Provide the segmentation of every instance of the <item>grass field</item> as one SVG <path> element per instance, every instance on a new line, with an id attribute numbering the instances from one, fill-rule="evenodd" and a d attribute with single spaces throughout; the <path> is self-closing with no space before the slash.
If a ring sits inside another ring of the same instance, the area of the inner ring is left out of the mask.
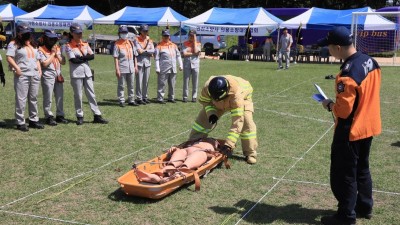
<path id="1" fill-rule="evenodd" d="M 65 110 L 67 119 L 71 120 L 70 124 L 53 127 L 46 126 L 44 130 L 31 130 L 25 133 L 17 131 L 14 125 L 14 96 L 12 73 L 6 72 L 7 85 L 0 88 L 0 119 L 7 123 L 7 128 L 0 128 L 0 224 L 230 224 L 318 224 L 321 216 L 334 213 L 336 209 L 336 202 L 329 188 L 329 160 L 333 129 L 332 116 L 310 97 L 315 91 L 313 84 L 318 83 L 333 98 L 334 80 L 324 80 L 325 75 L 336 74 L 339 64 L 295 64 L 288 70 L 276 71 L 276 63 L 208 60 L 201 60 L 201 85 L 210 75 L 229 74 L 241 76 L 251 82 L 254 88 L 255 121 L 258 129 L 259 153 L 257 165 L 249 165 L 242 159 L 240 144 L 232 159 L 232 169 L 217 168 L 201 180 L 201 190 L 195 193 L 193 185 L 189 184 L 163 199 L 158 201 L 126 196 L 119 188 L 117 179 L 130 169 L 133 162 L 147 160 L 158 155 L 172 145 L 181 143 L 187 139 L 192 124 L 201 106 L 197 103 L 182 103 L 161 105 L 153 103 L 145 106 L 120 108 L 116 99 L 116 82 L 112 57 L 99 54 L 91 65 L 96 74 L 95 91 L 103 116 L 111 122 L 107 125 L 91 124 L 93 117 L 84 96 L 85 123 L 81 126 L 75 126 L 72 89 L 69 83 L 68 67 L 62 68 L 66 78 L 65 89 Z M 358 224 L 366 225 L 379 224 L 399 224 L 400 186 L 400 102 L 399 69 L 395 67 L 383 67 L 381 98 L 383 133 L 373 140 L 370 161 L 374 184 L 375 207 L 373 220 L 357 220 Z M 229 115 L 221 118 L 217 128 L 211 133 L 211 137 L 224 138 L 230 122 Z M 153 66 L 150 84 L 150 97 L 154 98 L 156 94 L 156 78 Z M 182 73 L 178 72 L 176 98 L 180 101 L 182 94 Z M 40 93 L 39 105 L 41 119 L 43 119 L 42 98 Z"/>

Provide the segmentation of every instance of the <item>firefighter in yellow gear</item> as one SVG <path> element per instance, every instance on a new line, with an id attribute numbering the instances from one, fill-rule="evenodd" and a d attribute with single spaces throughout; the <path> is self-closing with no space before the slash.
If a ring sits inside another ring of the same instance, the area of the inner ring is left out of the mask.
<path id="1" fill-rule="evenodd" d="M 228 155 L 232 154 L 232 150 L 234 149 L 239 138 L 241 139 L 243 153 L 246 158 L 247 163 L 251 164 L 255 164 L 257 155 L 256 150 L 258 145 L 256 133 L 256 126 L 253 120 L 254 106 L 253 108 L 252 95 L 253 89 L 250 83 L 242 78 L 230 75 L 221 75 L 217 76 L 211 76 L 202 89 L 199 101 L 203 106 L 192 128 L 189 139 L 193 140 L 207 137 L 209 132 L 211 132 L 213 127 L 224 113 L 230 112 L 232 121 L 224 146 L 221 147 L 221 151 Z"/>

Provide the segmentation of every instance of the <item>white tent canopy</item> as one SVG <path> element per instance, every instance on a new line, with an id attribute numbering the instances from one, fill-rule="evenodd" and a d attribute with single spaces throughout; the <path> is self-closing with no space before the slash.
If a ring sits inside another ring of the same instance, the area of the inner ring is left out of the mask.
<path id="1" fill-rule="evenodd" d="M 63 6 L 51 5 L 47 5 L 30 13 L 21 16 L 17 16 L 15 19 L 16 22 L 23 21 L 28 23 L 33 28 L 43 28 L 64 29 L 68 29 L 71 24 L 75 22 L 81 24 L 83 28 L 88 28 L 93 24 L 93 20 L 104 16 L 86 5 L 84 6 Z"/>
<path id="2" fill-rule="evenodd" d="M 174 11 L 171 7 L 146 8 L 132 7 L 128 6 L 108 16 L 96 19 L 94 22 L 97 24 L 105 24 L 128 25 L 137 25 L 146 24 L 152 26 L 180 26 L 181 21 L 189 19 Z"/>
<path id="3" fill-rule="evenodd" d="M 0 16 L 3 22 L 4 21 L 13 21 L 16 16 L 19 16 L 27 13 L 27 12 L 17 7 L 12 4 L 8 4 L 4 5 L 0 5 Z"/>
<path id="4" fill-rule="evenodd" d="M 302 29 L 312 29 L 329 30 L 336 26 L 345 26 L 350 28 L 352 23 L 352 14 L 355 12 L 374 12 L 370 7 L 359 8 L 355 9 L 341 10 L 325 9 L 313 7 L 305 12 L 297 16 L 282 23 L 280 27 L 285 27 L 291 29 L 296 29 L 302 24 Z M 377 15 L 366 15 L 364 16 L 360 16 L 358 22 L 359 26 L 365 30 L 392 30 L 396 28 L 396 24 L 388 20 L 381 16 Z"/>
<path id="5" fill-rule="evenodd" d="M 201 34 L 209 34 L 232 35 L 241 36 L 245 35 L 246 30 L 250 25 L 252 36 L 264 36 L 272 32 L 279 27 L 279 23 L 284 22 L 271 14 L 261 7 L 257 8 L 238 8 L 240 9 L 222 8 L 215 7 L 191 19 L 183 21 L 183 25 L 193 27 Z"/>

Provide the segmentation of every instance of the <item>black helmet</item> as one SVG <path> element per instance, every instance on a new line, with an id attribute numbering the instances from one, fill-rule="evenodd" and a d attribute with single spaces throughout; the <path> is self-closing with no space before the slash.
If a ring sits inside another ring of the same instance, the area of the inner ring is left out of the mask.
<path id="1" fill-rule="evenodd" d="M 227 97 L 229 90 L 229 84 L 226 78 L 221 76 L 216 76 L 218 77 L 214 77 L 210 82 L 208 87 L 208 91 L 212 99 L 216 100 L 217 101 L 221 100 L 226 97 Z"/>

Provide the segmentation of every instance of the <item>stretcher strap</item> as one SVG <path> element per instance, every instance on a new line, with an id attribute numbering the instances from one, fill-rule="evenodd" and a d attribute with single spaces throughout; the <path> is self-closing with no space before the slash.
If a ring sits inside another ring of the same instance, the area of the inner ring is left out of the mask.
<path id="1" fill-rule="evenodd" d="M 186 173 L 193 173 L 195 184 L 195 191 L 199 191 L 200 189 L 200 178 L 196 170 L 193 170 L 185 168 L 180 168 L 179 171 Z"/>
<path id="2" fill-rule="evenodd" d="M 226 169 L 231 169 L 231 166 L 229 160 L 228 162 L 228 157 L 226 156 L 224 156 L 224 164 Z"/>

